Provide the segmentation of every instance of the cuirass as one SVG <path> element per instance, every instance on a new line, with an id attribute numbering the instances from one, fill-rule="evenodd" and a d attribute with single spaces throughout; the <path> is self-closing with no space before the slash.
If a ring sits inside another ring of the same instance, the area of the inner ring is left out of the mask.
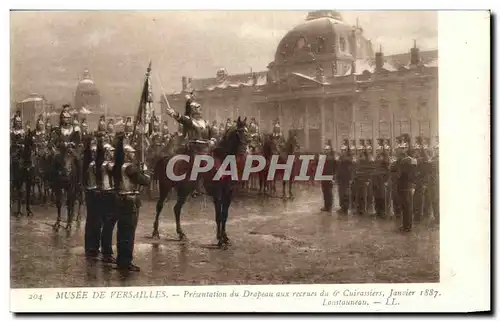
<path id="1" fill-rule="evenodd" d="M 88 173 L 88 178 L 87 189 L 95 189 L 97 188 L 96 173 L 96 165 L 94 161 L 93 161 L 89 164 Z"/>
<path id="2" fill-rule="evenodd" d="M 197 120 L 195 119 L 191 119 L 192 123 L 192 127 L 188 130 L 188 136 L 190 140 L 208 140 L 210 139 L 209 134 L 209 128 L 210 128 L 208 124 L 205 120 L 201 119 Z"/>
<path id="3" fill-rule="evenodd" d="M 130 179 L 126 173 L 126 169 L 130 166 L 131 166 L 131 163 L 126 163 L 122 165 L 121 169 L 122 179 L 120 185 L 120 193 L 125 194 L 129 194 L 136 193 L 138 189 L 137 185 L 133 183 L 132 183 Z"/>
<path id="4" fill-rule="evenodd" d="M 71 127 L 69 128 L 61 128 L 60 132 L 62 137 L 64 141 L 68 141 L 70 136 L 73 132 L 73 128 Z"/>
<path id="5" fill-rule="evenodd" d="M 102 180 L 102 184 L 101 189 L 104 190 L 110 190 L 113 188 L 111 182 L 110 169 L 112 168 L 113 164 L 113 163 L 109 161 L 105 161 L 101 166 Z"/>

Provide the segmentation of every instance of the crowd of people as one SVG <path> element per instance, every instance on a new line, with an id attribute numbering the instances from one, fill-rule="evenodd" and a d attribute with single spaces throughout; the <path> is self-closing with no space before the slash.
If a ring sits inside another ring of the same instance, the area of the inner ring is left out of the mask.
<path id="1" fill-rule="evenodd" d="M 434 224 L 439 224 L 439 149 L 438 144 L 431 148 L 428 143 L 429 139 L 422 137 L 417 137 L 412 145 L 410 135 L 404 134 L 396 138 L 396 145 L 392 147 L 389 139 L 378 139 L 375 148 L 370 140 L 361 139 L 357 146 L 355 141 L 344 140 L 339 155 L 333 151 L 330 142 L 325 145 L 324 152 L 328 156 L 327 161 L 326 174 L 333 174 L 338 188 L 338 198 L 340 206 L 338 213 L 346 216 L 349 212 L 359 215 L 367 214 L 371 212 L 380 217 L 386 217 L 393 214 L 396 218 L 402 218 L 401 230 L 407 232 L 411 231 L 413 222 L 419 222 L 423 219 L 430 219 L 432 214 Z M 324 201 L 323 211 L 331 211 L 333 204 L 333 182 L 323 181 L 322 186 Z"/>

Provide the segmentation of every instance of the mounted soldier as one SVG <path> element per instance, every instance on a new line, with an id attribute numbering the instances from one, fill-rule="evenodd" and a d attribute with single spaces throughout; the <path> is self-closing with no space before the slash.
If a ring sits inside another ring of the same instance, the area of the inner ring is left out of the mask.
<path id="1" fill-rule="evenodd" d="M 124 127 L 124 140 L 125 144 L 131 144 L 132 140 L 133 132 L 133 123 L 131 117 L 127 117 Z"/>
<path id="2" fill-rule="evenodd" d="M 279 152 L 283 146 L 285 142 L 285 140 L 282 133 L 280 124 L 279 119 L 276 119 L 276 120 L 273 126 L 273 131 L 271 137 L 271 138 L 275 143 L 278 149 Z"/>
<path id="3" fill-rule="evenodd" d="M 252 153 L 255 153 L 260 145 L 261 145 L 261 139 L 260 134 L 258 130 L 257 124 L 253 121 L 255 120 L 253 118 L 249 126 L 249 147 Z"/>
<path id="4" fill-rule="evenodd" d="M 89 135 L 89 126 L 86 120 L 86 118 L 83 118 L 81 122 L 81 129 L 82 137 L 85 137 Z"/>
<path id="5" fill-rule="evenodd" d="M 37 120 L 34 135 L 34 141 L 37 151 L 43 152 L 46 147 L 49 133 L 47 133 L 45 128 L 45 124 L 43 120 L 43 115 L 39 115 L 38 119 Z"/>
<path id="6" fill-rule="evenodd" d="M 168 121 L 166 119 L 163 123 L 162 134 L 162 144 L 166 146 L 169 142 L 171 138 L 171 135 L 169 131 L 168 125 Z"/>
<path id="7" fill-rule="evenodd" d="M 107 124 L 106 131 L 107 132 L 105 141 L 103 142 L 113 145 L 115 137 L 114 123 L 113 119 L 109 119 Z"/>
<path id="8" fill-rule="evenodd" d="M 69 111 L 70 104 L 64 104 L 60 115 L 59 126 L 56 131 L 53 131 L 52 136 L 52 140 L 54 143 L 55 148 L 59 151 L 63 148 L 68 148 L 72 150 L 76 148 L 80 142 L 80 135 L 79 131 L 75 131 L 75 129 L 71 121 L 71 115 Z M 79 128 L 76 129 L 79 130 Z"/>
<path id="9" fill-rule="evenodd" d="M 217 140 L 220 140 L 221 134 L 219 127 L 216 120 L 215 119 L 212 123 L 211 128 L 213 135 Z"/>
<path id="10" fill-rule="evenodd" d="M 190 102 L 189 115 L 181 115 L 169 106 L 168 105 L 166 113 L 178 122 L 183 125 L 184 131 L 187 135 L 188 143 L 184 149 L 191 157 L 191 162 L 193 162 L 195 155 L 204 154 L 209 154 L 216 141 L 213 135 L 210 124 L 205 120 L 203 119 L 201 111 L 201 105 L 196 102 Z M 199 179 L 196 184 L 195 194 L 200 191 L 201 182 Z"/>
<path id="11" fill-rule="evenodd" d="M 161 149 L 162 143 L 162 139 L 163 139 L 160 127 L 159 119 L 154 115 L 153 114 L 152 121 L 152 131 L 149 137 L 150 142 L 152 147 L 154 151 L 158 151 Z"/>
<path id="12" fill-rule="evenodd" d="M 101 138 L 104 140 L 106 136 L 106 120 L 104 115 L 102 115 L 99 120 L 97 129 L 96 134 L 96 138 Z"/>
<path id="13" fill-rule="evenodd" d="M 224 131 L 226 131 L 232 128 L 234 124 L 233 121 L 232 122 L 230 118 L 227 118 L 226 123 L 224 129 Z"/>
<path id="14" fill-rule="evenodd" d="M 191 101 L 188 109 L 189 115 L 181 115 L 169 106 L 167 109 L 167 114 L 177 121 L 183 126 L 184 131 L 187 135 L 188 143 L 187 150 L 190 152 L 195 154 L 200 153 L 208 153 L 210 148 L 216 141 L 212 133 L 211 127 L 207 121 L 203 119 L 201 112 L 201 106 L 198 102 Z"/>

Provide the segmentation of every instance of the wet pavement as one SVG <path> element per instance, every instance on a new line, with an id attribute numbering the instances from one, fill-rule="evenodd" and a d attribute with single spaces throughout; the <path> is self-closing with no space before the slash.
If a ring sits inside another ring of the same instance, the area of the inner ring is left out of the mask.
<path id="1" fill-rule="evenodd" d="M 230 209 L 227 231 L 232 244 L 228 249 L 214 249 L 215 237 L 214 211 L 210 200 L 203 196 L 190 200 L 183 210 L 182 224 L 189 241 L 183 242 L 177 241 L 173 211 L 174 200 L 167 201 L 160 222 L 161 239 L 157 240 L 151 238 L 154 216 L 155 203 L 145 199 L 140 212 L 139 225 L 136 234 L 135 263 L 141 267 L 141 272 L 123 275 L 100 262 L 91 262 L 84 259 L 83 238 L 84 220 L 68 234 L 64 229 L 54 233 L 51 226 L 56 218 L 55 207 L 33 206 L 33 218 L 11 218 L 11 288 L 41 287 L 77 287 L 169 285 L 238 284 L 333 283 L 416 283 L 439 281 L 439 230 L 424 223 L 415 226 L 411 233 L 404 234 L 397 231 L 400 223 L 394 219 L 378 219 L 372 216 L 340 216 L 336 213 L 321 212 L 322 202 L 320 186 L 297 186 L 295 199 L 265 198 L 253 195 L 237 197 Z"/>

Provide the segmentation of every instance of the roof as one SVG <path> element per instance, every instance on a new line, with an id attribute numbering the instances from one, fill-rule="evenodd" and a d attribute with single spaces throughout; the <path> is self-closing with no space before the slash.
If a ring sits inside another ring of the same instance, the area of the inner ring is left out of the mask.
<path id="1" fill-rule="evenodd" d="M 385 56 L 385 60 L 395 68 L 398 69 L 402 67 L 406 67 L 409 65 L 410 57 L 410 53 L 408 52 L 406 53 L 398 54 Z M 437 67 L 438 50 L 431 50 L 427 51 L 420 51 L 420 57 L 423 64 L 426 65 L 431 63 L 435 64 L 431 67 Z M 427 66 L 430 67 L 432 66 Z"/>
<path id="2" fill-rule="evenodd" d="M 218 89 L 234 88 L 238 88 L 252 86 L 258 86 L 266 84 L 267 72 L 263 71 L 264 72 L 247 73 L 241 74 L 227 75 L 223 81 L 219 81 L 216 77 L 211 78 L 197 79 L 191 79 L 190 86 L 188 83 L 188 88 L 197 91 L 204 91 L 202 90 L 212 91 Z"/>

